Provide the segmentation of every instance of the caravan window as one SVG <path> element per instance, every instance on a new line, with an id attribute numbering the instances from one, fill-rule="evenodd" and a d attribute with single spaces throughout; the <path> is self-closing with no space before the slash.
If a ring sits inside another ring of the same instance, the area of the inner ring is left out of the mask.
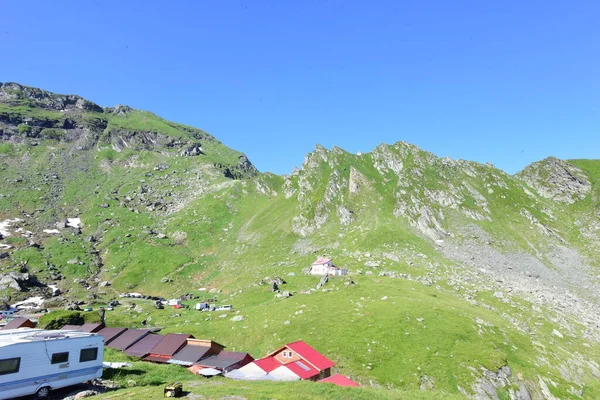
<path id="1" fill-rule="evenodd" d="M 17 373 L 19 372 L 21 358 L 19 357 L 20 358 L 16 358 L 4 359 L 0 360 L 0 375 L 4 375 L 8 374 Z"/>
<path id="2" fill-rule="evenodd" d="M 93 361 L 97 359 L 98 348 L 90 348 L 88 349 L 82 349 L 80 352 L 80 356 L 79 361 L 82 362 Z"/>
<path id="3" fill-rule="evenodd" d="M 60 353 L 56 353 L 52 354 L 51 363 L 51 364 L 55 364 L 64 363 L 68 362 L 69 354 L 68 352 L 64 352 Z"/>

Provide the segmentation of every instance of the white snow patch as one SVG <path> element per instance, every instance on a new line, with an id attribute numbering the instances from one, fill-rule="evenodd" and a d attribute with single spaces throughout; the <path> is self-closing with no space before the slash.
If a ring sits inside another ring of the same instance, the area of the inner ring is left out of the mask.
<path id="1" fill-rule="evenodd" d="M 82 222 L 80 218 L 67 218 L 67 222 L 66 225 L 70 227 L 77 228 L 81 228 L 82 226 Z"/>
<path id="2" fill-rule="evenodd" d="M 44 229 L 43 232 L 49 234 L 60 234 L 60 231 L 57 229 Z"/>
<path id="3" fill-rule="evenodd" d="M 57 285 L 48 285 L 48 288 L 50 288 L 52 292 L 52 295 L 55 296 L 59 295 L 61 292 Z"/>
<path id="4" fill-rule="evenodd" d="M 0 249 L 5 249 L 7 250 L 12 248 L 12 246 L 7 244 L 0 244 Z"/>
<path id="5" fill-rule="evenodd" d="M 40 308 L 44 302 L 44 298 L 40 296 L 36 297 L 31 297 L 23 301 L 15 303 L 11 307 L 19 309 L 29 309 Z"/>
<path id="6" fill-rule="evenodd" d="M 29 231 L 22 228 L 19 228 L 14 232 L 21 233 L 21 236 L 29 238 L 32 237 L 33 233 L 32 231 Z"/>
<path id="7" fill-rule="evenodd" d="M 4 236 L 9 236 L 12 234 L 9 230 L 10 226 L 14 223 L 21 222 L 22 220 L 18 218 L 14 218 L 16 219 L 7 219 L 3 221 L 0 222 L 0 234 Z"/>

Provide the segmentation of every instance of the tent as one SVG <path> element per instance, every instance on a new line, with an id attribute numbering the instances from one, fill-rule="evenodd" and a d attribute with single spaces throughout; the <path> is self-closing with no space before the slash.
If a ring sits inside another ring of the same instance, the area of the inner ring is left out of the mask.
<path id="1" fill-rule="evenodd" d="M 234 370 L 223 375 L 228 378 L 239 380 L 267 380 L 272 381 L 276 379 L 272 376 L 267 375 L 263 370 L 262 374 L 258 372 L 243 371 L 240 369 Z"/>
<path id="2" fill-rule="evenodd" d="M 222 372 L 222 371 L 212 368 L 204 368 L 199 371 L 199 374 L 204 376 L 207 377 L 215 376 L 223 373 Z"/>
<path id="3" fill-rule="evenodd" d="M 273 377 L 273 380 L 282 381 L 296 381 L 301 379 L 300 376 L 299 376 L 284 365 L 281 366 L 275 369 L 267 374 L 272 377 Z"/>
<path id="4" fill-rule="evenodd" d="M 199 365 L 192 365 L 186 369 L 188 369 L 188 370 L 194 374 L 198 374 L 200 370 L 204 369 L 205 368 Z"/>

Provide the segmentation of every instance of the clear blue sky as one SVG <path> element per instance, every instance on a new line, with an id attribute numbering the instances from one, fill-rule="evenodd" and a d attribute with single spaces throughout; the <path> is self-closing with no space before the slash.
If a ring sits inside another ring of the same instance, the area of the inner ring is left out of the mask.
<path id="1" fill-rule="evenodd" d="M 600 1 L 417 1 L 214 1 L 2 1 L 0 31 L 0 81 L 13 81 L 62 93 L 77 93 L 106 107 L 120 103 L 151 111 L 168 119 L 202 128 L 237 150 L 244 151 L 260 170 L 288 174 L 318 142 L 329 148 L 335 145 L 352 152 L 369 151 L 382 142 L 408 141 L 439 155 L 491 163 L 512 174 L 531 162 L 552 155 L 564 158 L 600 158 Z"/>

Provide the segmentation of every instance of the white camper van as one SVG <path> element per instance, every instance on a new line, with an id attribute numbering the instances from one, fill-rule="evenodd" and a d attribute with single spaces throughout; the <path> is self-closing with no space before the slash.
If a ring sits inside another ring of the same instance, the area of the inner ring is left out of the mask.
<path id="1" fill-rule="evenodd" d="M 51 390 L 77 384 L 101 377 L 102 373 L 103 349 L 103 337 L 99 335 L 77 331 L 57 331 L 34 329 L 15 329 L 11 330 L 0 331 L 0 400 L 35 394 L 39 398 L 45 398 L 49 396 Z"/>

